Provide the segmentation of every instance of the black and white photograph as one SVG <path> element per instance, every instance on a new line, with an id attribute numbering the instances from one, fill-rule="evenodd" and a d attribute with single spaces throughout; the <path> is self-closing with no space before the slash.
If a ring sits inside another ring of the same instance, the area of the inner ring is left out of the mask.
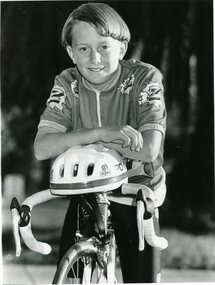
<path id="1" fill-rule="evenodd" d="M 114 284 L 118 283 L 215 284 L 215 225 L 214 134 L 214 9 L 212 0 L 159 0 L 59 1 L 1 1 L 1 186 L 1 231 L 1 284 Z"/>

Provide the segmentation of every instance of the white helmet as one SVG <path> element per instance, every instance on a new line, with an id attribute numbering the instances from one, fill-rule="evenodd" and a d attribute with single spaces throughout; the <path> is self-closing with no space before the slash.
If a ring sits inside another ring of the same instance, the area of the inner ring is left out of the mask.
<path id="1" fill-rule="evenodd" d="M 52 166 L 50 174 L 50 189 L 52 194 L 59 195 L 72 195 L 86 193 L 110 191 L 119 188 L 123 183 L 127 183 L 128 180 L 126 167 L 120 155 L 116 151 L 107 149 L 101 145 L 97 145 L 92 145 L 71 147 L 64 153 L 57 157 Z"/>

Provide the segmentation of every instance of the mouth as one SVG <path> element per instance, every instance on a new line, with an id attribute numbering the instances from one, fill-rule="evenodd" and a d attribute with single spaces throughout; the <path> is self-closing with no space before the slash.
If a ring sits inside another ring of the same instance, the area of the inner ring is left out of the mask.
<path id="1" fill-rule="evenodd" d="M 96 68 L 92 68 L 88 67 L 88 71 L 89 70 L 93 72 L 102 72 L 100 71 L 104 70 L 105 67 Z"/>

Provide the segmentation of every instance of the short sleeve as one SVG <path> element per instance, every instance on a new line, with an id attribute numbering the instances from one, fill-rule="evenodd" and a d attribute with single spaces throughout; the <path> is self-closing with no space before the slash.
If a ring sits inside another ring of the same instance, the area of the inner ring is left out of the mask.
<path id="1" fill-rule="evenodd" d="M 69 92 L 59 77 L 56 77 L 55 80 L 54 85 L 51 91 L 49 99 L 48 99 L 46 104 L 46 108 L 40 119 L 41 119 L 38 127 L 52 127 L 56 129 L 61 132 L 66 132 L 67 130 L 72 128 L 72 108 L 69 96 Z"/>
<path id="2" fill-rule="evenodd" d="M 141 78 L 137 92 L 136 96 L 137 127 L 140 132 L 147 130 L 157 130 L 165 134 L 166 128 L 166 111 L 164 97 L 164 90 L 162 82 L 163 77 L 159 70 L 153 68 L 149 73 L 145 74 L 143 78 Z"/>

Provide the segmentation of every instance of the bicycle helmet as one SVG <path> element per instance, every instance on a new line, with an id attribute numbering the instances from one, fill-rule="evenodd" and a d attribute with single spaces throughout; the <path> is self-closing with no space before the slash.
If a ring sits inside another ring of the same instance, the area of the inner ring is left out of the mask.
<path id="1" fill-rule="evenodd" d="M 113 190 L 119 188 L 123 183 L 127 183 L 127 169 L 120 155 L 116 151 L 107 149 L 101 145 L 89 145 L 85 146 L 78 146 L 69 148 L 66 152 L 57 157 L 52 166 L 50 174 L 50 190 L 53 195 L 71 195 L 96 192 L 103 192 Z"/>

